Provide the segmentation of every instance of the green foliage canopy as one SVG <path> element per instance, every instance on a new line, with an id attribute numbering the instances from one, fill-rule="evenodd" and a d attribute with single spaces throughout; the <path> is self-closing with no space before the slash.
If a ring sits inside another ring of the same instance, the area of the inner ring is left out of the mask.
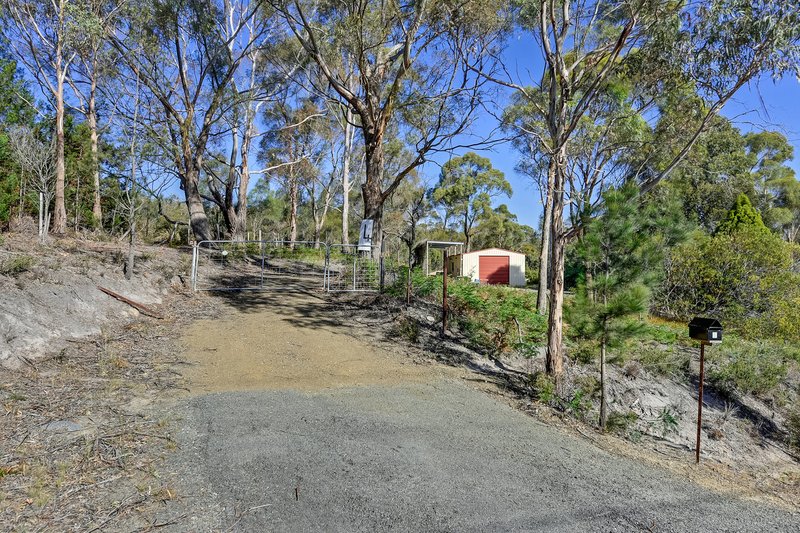
<path id="1" fill-rule="evenodd" d="M 472 152 L 469 152 L 462 156 L 451 159 L 443 165 L 438 183 L 431 193 L 433 201 L 441 205 L 454 216 L 460 219 L 465 240 L 466 250 L 469 252 L 473 226 L 478 217 L 490 211 L 492 198 L 501 194 L 512 195 L 512 188 L 502 172 L 493 168 L 489 159 Z"/>

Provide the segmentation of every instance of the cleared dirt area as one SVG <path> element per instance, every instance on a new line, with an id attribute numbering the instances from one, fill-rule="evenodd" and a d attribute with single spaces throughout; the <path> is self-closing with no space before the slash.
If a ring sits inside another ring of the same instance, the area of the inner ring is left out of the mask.
<path id="1" fill-rule="evenodd" d="M 187 361 L 195 363 L 184 374 L 191 392 L 212 392 L 275 389 L 310 391 L 333 388 L 372 385 L 391 385 L 429 381 L 447 370 L 451 375 L 456 371 L 440 366 L 429 368 L 398 357 L 357 338 L 336 322 L 312 315 L 313 307 L 329 305 L 323 298 L 301 292 L 263 293 L 232 293 L 227 299 L 233 308 L 223 319 L 198 321 L 189 328 L 184 337 Z M 295 317 L 289 311 L 293 309 L 299 311 Z"/>
<path id="2" fill-rule="evenodd" d="M 218 296 L 221 320 L 196 322 L 184 334 L 185 358 L 196 363 L 184 373 L 190 393 L 165 407 L 176 429 L 177 452 L 166 459 L 177 497 L 168 502 L 160 520 L 168 531 L 541 531 L 796 531 L 800 520 L 796 514 L 755 501 L 707 490 L 673 473 L 604 451 L 564 430 L 544 424 L 509 406 L 505 399 L 476 389 L 486 380 L 464 368 L 420 362 L 411 353 L 366 341 L 364 328 L 349 328 L 335 302 L 311 293 L 228 293 Z"/>

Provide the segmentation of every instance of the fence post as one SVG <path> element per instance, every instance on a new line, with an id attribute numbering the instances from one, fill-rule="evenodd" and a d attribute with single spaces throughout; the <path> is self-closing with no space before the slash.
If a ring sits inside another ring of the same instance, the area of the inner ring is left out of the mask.
<path id="1" fill-rule="evenodd" d="M 196 242 L 191 242 L 192 248 L 192 258 L 191 275 L 191 279 L 192 291 L 196 293 L 197 278 L 198 256 L 198 246 Z"/>
<path id="2" fill-rule="evenodd" d="M 330 244 L 327 242 L 325 242 L 325 255 L 323 275 L 323 291 L 328 291 L 329 287 L 328 282 L 328 277 L 330 257 Z"/>
<path id="3" fill-rule="evenodd" d="M 380 252 L 379 263 L 379 288 L 380 292 L 384 292 L 385 282 L 385 275 L 384 256 L 385 248 L 384 244 L 385 240 L 385 234 L 383 234 L 381 240 Z"/>
<path id="4" fill-rule="evenodd" d="M 357 283 L 356 281 L 357 277 L 356 272 L 357 266 L 358 252 L 357 248 L 354 253 L 353 275 L 353 291 L 356 291 L 356 287 Z"/>
<path id="5" fill-rule="evenodd" d="M 261 255 L 261 263 L 260 284 L 260 288 L 264 288 L 264 279 L 265 257 L 265 251 L 264 242 L 260 240 L 261 233 L 259 229 L 259 239 Z"/>

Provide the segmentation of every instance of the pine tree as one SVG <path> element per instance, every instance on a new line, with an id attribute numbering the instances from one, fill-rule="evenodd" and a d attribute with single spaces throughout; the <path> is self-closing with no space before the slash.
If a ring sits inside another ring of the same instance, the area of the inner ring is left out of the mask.
<path id="1" fill-rule="evenodd" d="M 587 270 L 585 278 L 589 280 L 581 285 L 568 313 L 573 335 L 584 339 L 596 341 L 599 345 L 600 357 L 600 427 L 605 429 L 607 418 L 606 370 L 607 351 L 640 331 L 644 325 L 641 321 L 625 319 L 647 311 L 651 286 L 657 281 L 663 260 L 663 250 L 683 238 L 684 232 L 671 205 L 658 205 L 654 202 L 643 203 L 635 186 L 627 185 L 619 189 L 611 189 L 604 194 L 602 211 L 589 224 L 577 250 Z"/>
<path id="2" fill-rule="evenodd" d="M 731 209 L 728 212 L 725 218 L 716 229 L 715 234 L 732 234 L 744 228 L 748 228 L 767 233 L 770 231 L 765 225 L 759 212 L 753 206 L 750 200 L 746 194 L 740 193 Z"/>

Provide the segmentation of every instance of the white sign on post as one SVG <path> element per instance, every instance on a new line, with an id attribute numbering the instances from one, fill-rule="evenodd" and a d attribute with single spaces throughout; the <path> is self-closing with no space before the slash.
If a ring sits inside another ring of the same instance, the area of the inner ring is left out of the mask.
<path id="1" fill-rule="evenodd" d="M 358 251 L 365 251 L 367 252 L 371 251 L 373 228 L 373 219 L 363 219 L 361 225 L 360 232 L 359 236 Z"/>

